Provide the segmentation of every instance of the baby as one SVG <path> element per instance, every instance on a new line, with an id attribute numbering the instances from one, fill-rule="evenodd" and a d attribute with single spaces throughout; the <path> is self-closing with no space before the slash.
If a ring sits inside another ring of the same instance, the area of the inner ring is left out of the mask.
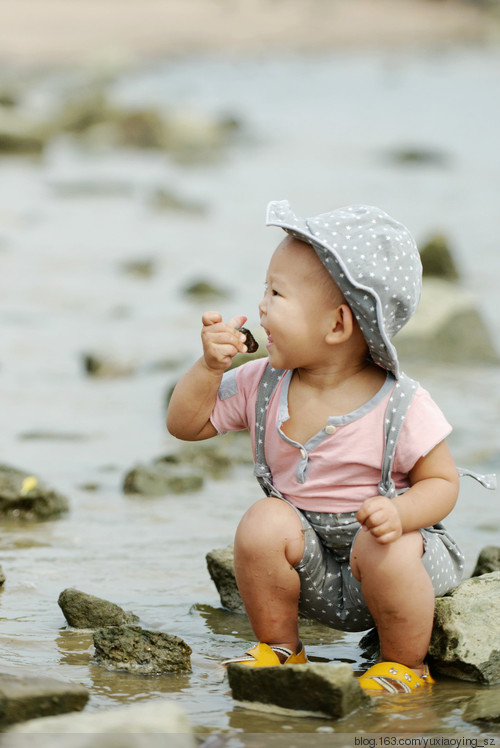
<path id="1" fill-rule="evenodd" d="M 245 513 L 235 535 L 234 558 L 237 583 L 258 644 L 236 660 L 253 667 L 308 662 L 298 632 L 298 611 L 339 630 L 360 631 L 376 626 L 380 638 L 380 660 L 359 679 L 363 688 L 406 692 L 433 682 L 425 662 L 433 624 L 434 599 L 460 582 L 464 556 L 440 523 L 456 504 L 460 480 L 445 439 L 452 429 L 426 390 L 400 372 L 396 350 L 390 340 L 414 314 L 421 294 L 421 264 L 416 244 L 406 228 L 376 207 L 359 205 L 343 208 L 306 220 L 295 216 L 286 200 L 268 205 L 267 224 L 282 227 L 287 234 L 273 254 L 267 271 L 264 295 L 259 305 L 261 326 L 266 330 L 268 356 L 228 370 L 236 354 L 246 352 L 243 315 L 224 322 L 218 312 L 206 312 L 202 319 L 203 355 L 177 384 L 170 402 L 166 424 L 173 435 L 184 440 L 201 440 L 232 430 L 249 429 L 252 436 L 256 475 L 266 495 Z"/>

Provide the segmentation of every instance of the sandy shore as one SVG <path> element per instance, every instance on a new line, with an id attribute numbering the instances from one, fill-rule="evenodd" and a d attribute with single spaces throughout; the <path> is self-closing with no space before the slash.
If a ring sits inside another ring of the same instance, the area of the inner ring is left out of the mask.
<path id="1" fill-rule="evenodd" d="M 17 65 L 72 64 L 117 55 L 133 60 L 164 57 L 195 52 L 251 53 L 264 54 L 287 51 L 320 51 L 359 45 L 412 45 L 425 43 L 437 45 L 458 40 L 478 42 L 490 37 L 492 29 L 491 16 L 476 7 L 456 0 L 12 0 L 2 4 L 0 31 L 0 62 Z"/>

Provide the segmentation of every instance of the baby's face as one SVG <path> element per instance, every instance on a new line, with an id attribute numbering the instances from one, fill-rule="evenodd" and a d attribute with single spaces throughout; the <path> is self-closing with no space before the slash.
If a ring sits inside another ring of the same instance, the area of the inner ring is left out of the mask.
<path id="1" fill-rule="evenodd" d="M 328 331 L 330 312 L 342 303 L 342 296 L 310 245 L 288 236 L 278 247 L 272 256 L 267 273 L 264 297 L 259 305 L 261 324 L 268 336 L 267 348 L 271 365 L 277 368 L 291 369 L 319 364 L 326 351 L 324 338 Z"/>

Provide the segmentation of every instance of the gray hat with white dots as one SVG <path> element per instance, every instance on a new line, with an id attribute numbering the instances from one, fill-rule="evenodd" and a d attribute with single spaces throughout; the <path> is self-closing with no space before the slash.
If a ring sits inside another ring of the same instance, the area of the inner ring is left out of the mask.
<path id="1" fill-rule="evenodd" d="M 422 280 L 422 267 L 416 243 L 407 228 L 376 207 L 361 205 L 348 206 L 307 219 L 297 217 L 292 211 L 288 201 L 275 201 L 268 204 L 266 224 L 280 227 L 294 237 L 311 245 L 341 291 L 356 317 L 369 348 L 373 361 L 399 377 L 399 365 L 396 350 L 390 339 L 408 322 L 415 312 L 421 296 Z"/>

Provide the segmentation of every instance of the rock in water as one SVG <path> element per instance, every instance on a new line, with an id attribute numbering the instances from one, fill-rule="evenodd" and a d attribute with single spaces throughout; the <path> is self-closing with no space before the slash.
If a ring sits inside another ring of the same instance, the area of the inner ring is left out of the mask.
<path id="1" fill-rule="evenodd" d="M 436 599 L 436 605 L 433 631 L 429 651 L 433 667 L 436 671 L 462 680 L 476 681 L 490 685 L 500 683 L 500 641 L 498 623 L 500 619 L 500 571 L 466 580 L 453 590 L 450 595 Z"/>
<path id="2" fill-rule="evenodd" d="M 137 626 L 123 625 L 98 629 L 94 633 L 95 656 L 98 663 L 114 670 L 125 670 L 131 672 L 145 674 L 153 674 L 187 672 L 191 670 L 190 656 L 192 651 L 190 647 L 179 637 L 162 632 L 145 630 Z"/>
<path id="3" fill-rule="evenodd" d="M 125 494 L 136 494 L 146 496 L 159 496 L 194 492 L 200 490 L 203 485 L 203 477 L 195 469 L 159 462 L 151 465 L 139 464 L 126 474 L 124 479 L 123 488 Z"/>
<path id="4" fill-rule="evenodd" d="M 52 733 L 51 741 L 41 743 L 52 748 L 136 748 L 153 748 L 163 746 L 170 748 L 196 748 L 197 744 L 186 713 L 178 704 L 162 699 L 153 701 L 147 700 L 114 708 L 108 708 L 75 714 L 31 720 L 8 731 L 7 738 L 2 737 L 2 748 L 21 748 L 29 742 L 20 740 L 16 734 Z M 140 737 L 140 733 L 156 733 L 169 734 L 168 738 L 162 737 L 159 743 L 154 740 L 147 740 Z M 29 746 L 39 746 L 41 742 L 34 742 L 32 737 Z M 122 738 L 109 738 L 114 734 L 120 734 Z M 89 735 L 76 740 L 77 735 Z M 9 740 L 11 733 L 13 737 Z"/>
<path id="5" fill-rule="evenodd" d="M 5 673 L 0 673 L 0 730 L 4 730 L 6 726 L 35 718 L 75 711 L 83 709 L 89 698 L 88 690 L 79 685 L 64 683 L 51 678 L 17 676 Z"/>
<path id="6" fill-rule="evenodd" d="M 59 596 L 58 603 L 69 625 L 75 628 L 99 628 L 107 626 L 115 626 L 132 623 L 139 620 L 137 616 L 130 612 L 126 612 L 116 604 L 85 593 L 73 588 L 67 588 Z"/>
<path id="7" fill-rule="evenodd" d="M 324 715 L 334 719 L 342 718 L 362 705 L 370 703 L 370 698 L 361 688 L 350 666 L 346 664 L 311 663 L 303 665 L 285 665 L 278 667 L 269 667 L 255 668 L 232 663 L 228 667 L 228 675 L 233 697 L 240 701 L 255 702 L 274 705 L 279 707 Z"/>
<path id="8" fill-rule="evenodd" d="M 500 571 L 500 547 L 490 546 L 485 546 L 480 553 L 474 570 L 471 576 L 476 577 L 496 571 Z"/>
<path id="9" fill-rule="evenodd" d="M 0 465 L 0 516 L 17 519 L 28 520 L 47 520 L 68 511 L 69 505 L 68 500 L 62 495 L 47 486 L 36 476 L 8 465 Z"/>
<path id="10" fill-rule="evenodd" d="M 230 610 L 239 613 L 245 613 L 245 609 L 236 582 L 234 568 L 234 555 L 233 546 L 230 545 L 225 548 L 212 550 L 206 556 L 207 568 L 220 596 L 222 605 Z"/>
<path id="11" fill-rule="evenodd" d="M 500 722 L 500 688 L 494 688 L 482 691 L 474 695 L 467 703 L 462 711 L 462 716 L 465 721 L 472 722 Z"/>

